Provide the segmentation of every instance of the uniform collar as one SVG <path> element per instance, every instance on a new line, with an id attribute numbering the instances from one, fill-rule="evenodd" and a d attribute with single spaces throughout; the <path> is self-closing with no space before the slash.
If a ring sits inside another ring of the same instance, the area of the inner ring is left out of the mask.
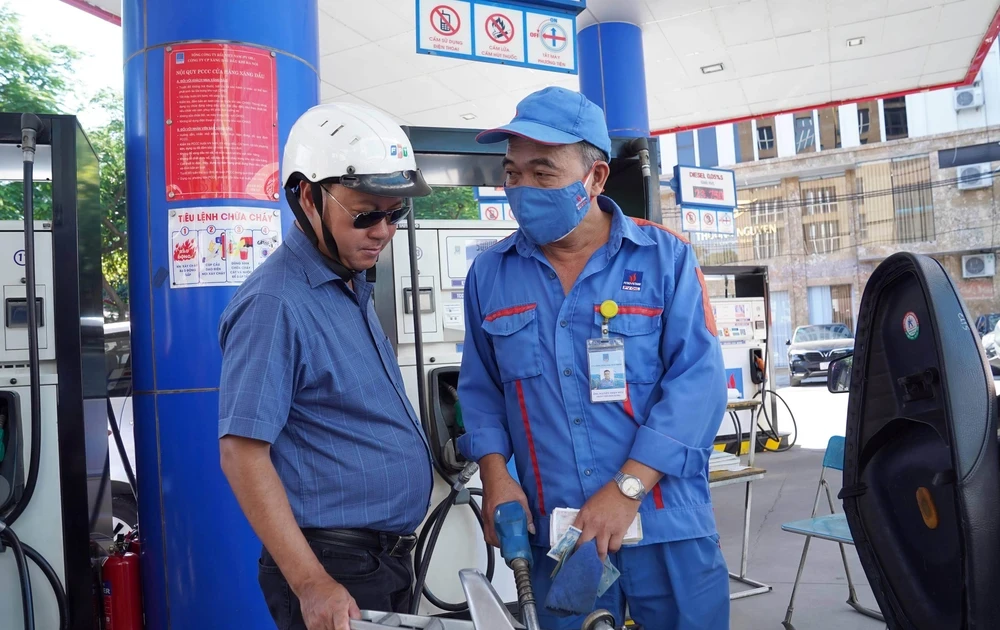
<path id="1" fill-rule="evenodd" d="M 639 246 L 648 246 L 655 245 L 655 241 L 643 232 L 635 222 L 625 215 L 619 206 L 609 197 L 601 195 L 596 198 L 599 208 L 603 211 L 612 215 L 612 223 L 608 243 L 608 251 L 609 257 L 615 255 L 620 249 L 623 238 L 628 240 Z M 498 251 L 504 253 L 513 248 L 522 256 L 526 258 L 531 257 L 538 248 L 518 230 L 515 235 L 500 244 Z"/>
<path id="2" fill-rule="evenodd" d="M 290 232 L 283 244 L 289 248 L 301 262 L 311 289 L 332 281 L 344 281 L 325 263 L 325 256 L 313 245 L 305 234 L 293 223 Z M 361 272 L 355 275 L 353 279 L 355 289 L 360 298 L 368 289 L 368 285 L 365 272 Z"/>

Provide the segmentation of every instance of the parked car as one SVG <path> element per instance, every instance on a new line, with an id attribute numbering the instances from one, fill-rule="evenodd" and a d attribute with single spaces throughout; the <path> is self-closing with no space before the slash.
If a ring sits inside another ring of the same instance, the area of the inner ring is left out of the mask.
<path id="1" fill-rule="evenodd" d="M 128 321 L 104 324 L 106 362 L 108 377 L 108 393 L 114 418 L 119 428 L 126 454 L 134 472 L 137 476 L 134 441 L 134 426 L 132 402 L 132 386 L 130 340 L 130 326 Z M 108 430 L 110 471 L 114 525 L 116 532 L 125 533 L 138 523 L 137 506 L 121 456 L 111 430 L 111 418 L 109 418 Z"/>
<path id="2" fill-rule="evenodd" d="M 976 319 L 976 328 L 981 338 L 988 334 L 992 333 L 997 325 L 1000 324 L 1000 313 L 991 313 L 987 314 L 981 315 Z"/>
<path id="3" fill-rule="evenodd" d="M 792 337 L 787 343 L 788 361 L 790 373 L 790 385 L 797 388 L 805 379 L 817 377 L 826 377 L 831 362 L 853 353 L 854 341 L 852 332 L 845 324 L 832 324 L 813 325 L 797 327 Z"/>
<path id="4" fill-rule="evenodd" d="M 994 376 L 1000 376 L 1000 348 L 997 347 L 997 343 L 1000 342 L 1000 323 L 999 321 L 991 331 L 982 336 L 981 341 L 988 361 Z"/>

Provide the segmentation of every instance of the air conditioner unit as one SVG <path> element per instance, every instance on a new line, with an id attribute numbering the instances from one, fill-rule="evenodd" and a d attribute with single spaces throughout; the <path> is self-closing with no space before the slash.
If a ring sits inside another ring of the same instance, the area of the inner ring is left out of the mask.
<path id="1" fill-rule="evenodd" d="M 961 190 L 970 190 L 975 189 L 988 188 L 992 186 L 992 171 L 990 163 L 981 163 L 957 167 L 957 173 L 958 177 L 957 188 Z"/>
<path id="2" fill-rule="evenodd" d="M 975 254 L 962 256 L 962 268 L 963 278 L 974 278 L 993 277 L 995 274 L 995 254 Z"/>
<path id="3" fill-rule="evenodd" d="M 954 107 L 956 111 L 973 108 L 978 108 L 984 106 L 984 94 L 982 89 L 978 84 L 973 86 L 963 87 L 954 89 Z"/>

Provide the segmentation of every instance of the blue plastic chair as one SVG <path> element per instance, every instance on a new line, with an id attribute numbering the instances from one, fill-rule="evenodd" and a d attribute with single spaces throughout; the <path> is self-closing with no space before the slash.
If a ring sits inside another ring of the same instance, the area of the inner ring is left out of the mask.
<path id="1" fill-rule="evenodd" d="M 804 568 L 811 540 L 814 538 L 833 541 L 839 544 L 849 589 L 848 604 L 860 613 L 883 622 L 884 618 L 880 612 L 862 606 L 858 599 L 848 564 L 844 545 L 853 545 L 853 538 L 844 513 L 837 513 L 834 505 L 832 491 L 825 477 L 827 469 L 843 471 L 844 466 L 845 438 L 841 436 L 832 436 L 829 441 L 824 457 L 818 486 L 810 518 L 803 520 L 786 523 L 781 526 L 783 531 L 807 536 L 802 553 L 785 618 L 782 624 L 786 630 L 796 630 L 791 622 L 795 596 Z M 821 495 L 825 491 L 831 514 L 817 516 Z"/>

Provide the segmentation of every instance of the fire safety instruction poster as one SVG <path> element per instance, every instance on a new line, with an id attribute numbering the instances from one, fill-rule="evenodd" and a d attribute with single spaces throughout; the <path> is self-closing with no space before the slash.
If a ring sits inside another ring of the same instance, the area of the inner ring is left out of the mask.
<path id="1" fill-rule="evenodd" d="M 169 210 L 169 223 L 170 279 L 172 288 L 183 288 L 239 285 L 274 252 L 281 242 L 280 213 L 273 209 L 213 206 Z"/>
<path id="2" fill-rule="evenodd" d="M 201 43 L 167 47 L 165 54 L 164 104 L 166 197 L 170 201 L 228 198 L 238 199 L 275 200 L 279 191 L 276 62 L 270 51 L 243 45 Z"/>

